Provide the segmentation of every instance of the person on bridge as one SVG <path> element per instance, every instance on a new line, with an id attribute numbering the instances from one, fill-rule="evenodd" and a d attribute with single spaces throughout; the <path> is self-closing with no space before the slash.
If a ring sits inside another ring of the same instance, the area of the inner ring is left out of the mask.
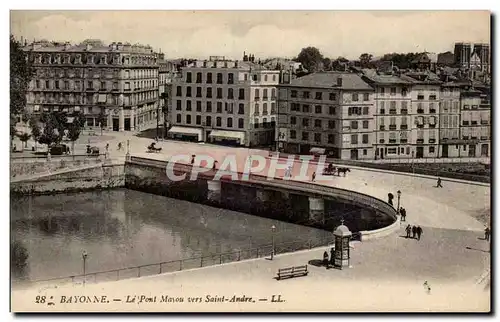
<path id="1" fill-rule="evenodd" d="M 412 228 L 412 238 L 414 238 L 415 240 L 417 232 L 417 228 L 418 227 L 414 226 Z"/>
<path id="2" fill-rule="evenodd" d="M 484 231 L 484 237 L 485 235 L 484 239 L 487 241 L 491 240 L 490 239 L 490 231 L 489 227 L 486 227 Z"/>
<path id="3" fill-rule="evenodd" d="M 419 241 L 423 232 L 422 228 L 419 226 L 416 228 L 417 237 Z"/>
<path id="4" fill-rule="evenodd" d="M 314 172 L 313 171 L 312 178 L 312 182 L 314 182 L 316 177 L 316 173 Z"/>
<path id="5" fill-rule="evenodd" d="M 438 177 L 437 182 L 437 186 L 436 187 L 444 188 L 443 187 L 441 183 L 442 181 L 440 177 Z"/>
<path id="6" fill-rule="evenodd" d="M 408 224 L 405 230 L 406 230 L 406 238 L 410 238 L 410 236 L 412 229 L 410 224 Z"/>

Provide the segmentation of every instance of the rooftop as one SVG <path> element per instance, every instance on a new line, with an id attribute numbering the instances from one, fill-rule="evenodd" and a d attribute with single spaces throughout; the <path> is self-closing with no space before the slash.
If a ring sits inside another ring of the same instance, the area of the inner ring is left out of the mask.
<path id="1" fill-rule="evenodd" d="M 93 39 L 88 39 L 79 44 L 72 44 L 68 42 L 56 42 L 42 41 L 34 42 L 23 47 L 24 51 L 45 52 L 93 52 L 97 53 L 104 52 L 117 52 L 148 53 L 152 53 L 154 52 L 151 46 L 138 44 L 131 45 L 130 43 L 114 42 L 108 45 L 104 44 L 102 41 Z"/>
<path id="2" fill-rule="evenodd" d="M 409 85 L 413 83 L 400 77 L 396 75 L 390 74 L 381 74 L 376 71 L 372 69 L 364 69 L 363 72 L 365 76 L 368 80 L 378 84 L 405 84 Z"/>
<path id="3" fill-rule="evenodd" d="M 373 90 L 373 88 L 365 82 L 362 79 L 359 75 L 353 73 L 337 72 L 317 72 L 292 80 L 291 84 L 286 84 L 289 86 L 303 87 L 322 88 L 336 88 L 346 90 Z M 338 83 L 338 79 L 342 79 L 342 83 L 339 87 Z"/>

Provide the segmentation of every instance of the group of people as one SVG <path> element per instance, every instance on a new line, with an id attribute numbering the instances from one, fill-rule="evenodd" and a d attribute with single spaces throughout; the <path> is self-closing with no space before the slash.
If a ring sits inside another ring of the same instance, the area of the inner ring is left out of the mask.
<path id="1" fill-rule="evenodd" d="M 421 236 L 423 233 L 423 231 L 421 227 L 419 226 L 411 226 L 409 223 L 408 225 L 405 230 L 406 230 L 406 238 L 411 238 L 415 239 L 420 240 Z"/>

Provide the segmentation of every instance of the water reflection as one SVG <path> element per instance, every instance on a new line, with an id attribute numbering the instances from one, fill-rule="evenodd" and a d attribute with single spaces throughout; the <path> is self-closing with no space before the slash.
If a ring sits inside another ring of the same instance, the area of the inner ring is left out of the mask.
<path id="1" fill-rule="evenodd" d="M 286 223 L 236 212 L 140 192 L 125 189 L 119 190 L 64 195 L 15 198 L 11 200 L 11 228 L 13 241 L 17 241 L 17 248 L 26 250 L 25 266 L 12 267 L 14 282 L 24 277 L 35 280 L 82 274 L 83 264 L 81 255 L 84 250 L 88 253 L 86 266 L 88 272 L 116 269 L 209 254 L 234 251 L 271 244 L 272 234 L 270 227 L 274 224 L 277 228 L 275 239 L 277 243 L 314 239 L 318 240 L 330 234 L 322 230 Z"/>

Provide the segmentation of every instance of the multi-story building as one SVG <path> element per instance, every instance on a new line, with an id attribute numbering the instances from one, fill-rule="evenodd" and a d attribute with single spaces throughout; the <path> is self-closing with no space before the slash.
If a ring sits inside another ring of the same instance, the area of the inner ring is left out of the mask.
<path id="1" fill-rule="evenodd" d="M 103 126 L 115 131 L 132 131 L 146 128 L 156 123 L 156 110 L 158 102 L 158 74 L 157 55 L 150 46 L 134 45 L 119 42 L 106 46 L 99 40 L 88 40 L 78 45 L 72 45 L 68 43 L 56 43 L 42 42 L 34 43 L 24 48 L 28 55 L 28 59 L 33 63 L 36 73 L 29 85 L 29 91 L 27 95 L 27 108 L 29 112 L 38 113 L 45 111 L 81 111 L 86 115 L 86 128 L 99 127 L 99 114 L 104 113 Z"/>
<path id="2" fill-rule="evenodd" d="M 439 136 L 439 114 L 440 88 L 441 82 L 435 74 L 426 72 L 414 72 L 399 76 L 403 79 L 412 83 L 411 100 L 411 110 L 410 114 L 412 119 L 412 124 L 411 137 L 408 139 L 412 146 L 410 153 L 412 158 L 434 158 L 439 157 L 439 144 L 438 140 Z"/>
<path id="3" fill-rule="evenodd" d="M 470 59 L 472 52 L 471 44 L 469 43 L 455 43 L 454 52 L 455 59 L 455 63 L 456 67 L 464 68 L 468 68 L 469 67 Z"/>
<path id="4" fill-rule="evenodd" d="M 481 63 L 481 71 L 485 72 L 490 73 L 490 48 L 489 44 L 481 43 L 476 43 L 478 44 L 474 44 L 474 48 L 473 50 L 478 56 Z"/>
<path id="5" fill-rule="evenodd" d="M 412 82 L 402 79 L 396 75 L 388 74 L 379 74 L 374 71 L 372 72 L 366 72 L 363 79 L 375 89 L 374 98 L 375 105 L 374 116 L 374 127 L 375 135 L 373 143 L 375 150 L 375 159 L 398 158 L 407 158 L 411 157 L 411 143 L 410 141 L 413 124 L 411 121 L 411 88 Z"/>
<path id="6" fill-rule="evenodd" d="M 447 158 L 461 157 L 461 150 L 463 142 L 460 135 L 460 96 L 462 84 L 458 82 L 444 82 L 441 87 L 441 99 L 439 111 L 439 116 L 440 120 L 439 127 L 439 142 L 440 144 L 438 154 L 440 157 Z"/>
<path id="7" fill-rule="evenodd" d="M 172 82 L 174 78 L 177 74 L 177 70 L 176 66 L 173 62 L 164 60 L 160 60 L 158 63 L 159 67 L 159 96 L 161 109 L 163 118 L 163 129 L 168 129 L 170 124 L 168 115 L 172 110 L 171 102 L 172 90 Z"/>
<path id="8" fill-rule="evenodd" d="M 335 158 L 348 159 L 370 159 L 374 158 L 373 143 L 374 137 L 373 106 L 373 88 L 363 81 L 360 76 L 350 73 L 328 72 L 321 72 L 290 80 L 280 85 L 279 91 L 278 150 L 290 153 L 299 153 L 303 154 L 314 153 L 326 154 Z"/>
<path id="9" fill-rule="evenodd" d="M 276 120 L 276 87 L 279 81 L 279 71 L 268 70 L 262 66 L 246 59 L 242 62 L 226 60 L 222 57 L 213 57 L 208 61 L 196 61 L 181 70 L 180 77 L 174 78 L 172 86 L 172 111 L 169 115 L 172 126 L 169 131 L 169 136 L 174 138 L 189 139 L 196 141 L 215 142 L 248 146 L 271 145 L 274 141 L 274 131 Z"/>
<path id="10" fill-rule="evenodd" d="M 471 88 L 461 92 L 460 112 L 461 114 L 461 127 L 460 132 L 461 138 L 464 142 L 462 149 L 462 156 L 473 157 L 487 157 L 490 155 L 491 143 L 491 119 L 490 115 L 491 109 L 490 100 L 487 94 L 483 94 L 481 91 Z"/>

